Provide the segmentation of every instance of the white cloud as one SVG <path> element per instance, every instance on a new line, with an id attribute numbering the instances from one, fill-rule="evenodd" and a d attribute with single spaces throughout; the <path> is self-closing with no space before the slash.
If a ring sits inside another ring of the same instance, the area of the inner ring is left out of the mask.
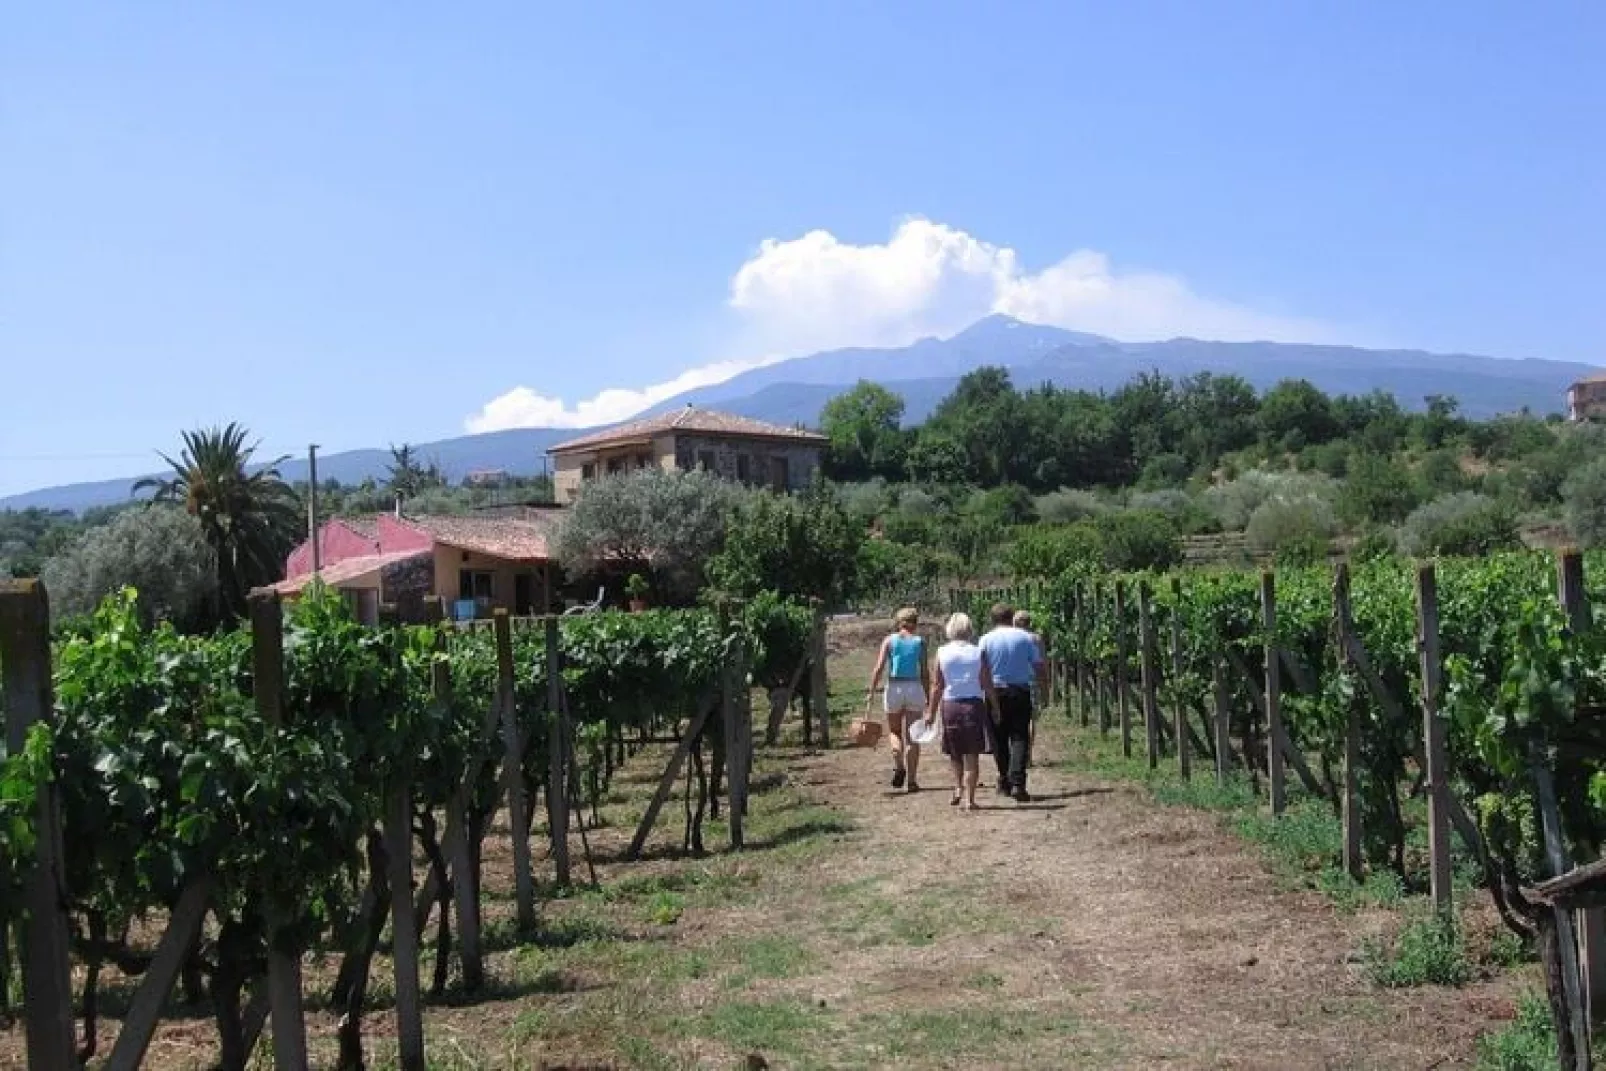
<path id="1" fill-rule="evenodd" d="M 902 222 L 886 244 L 845 244 L 826 231 L 814 231 L 791 241 L 766 240 L 731 280 L 730 305 L 742 315 L 750 333 L 768 347 L 798 353 L 830 347 L 904 345 L 921 337 L 949 335 L 989 313 L 1004 313 L 1024 320 L 1135 341 L 1187 336 L 1226 341 L 1272 340 L 1325 341 L 1334 337 L 1331 327 L 1312 321 L 1269 314 L 1195 293 L 1182 278 L 1162 273 L 1114 270 L 1104 253 L 1080 249 L 1040 272 L 1025 271 L 1015 250 L 989 243 L 956 228 L 917 217 Z"/>
<path id="2" fill-rule="evenodd" d="M 739 322 L 726 353 L 795 356 L 832 348 L 903 346 L 923 337 L 948 337 L 990 313 L 1003 313 L 1026 321 L 1099 334 L 1128 342 L 1184 336 L 1223 341 L 1338 341 L 1338 331 L 1318 321 L 1278 315 L 1196 293 L 1182 277 L 1158 272 L 1115 269 L 1105 254 L 1084 248 L 1035 273 L 1024 269 L 1015 250 L 979 239 L 954 227 L 921 218 L 902 221 L 886 243 L 854 245 L 820 229 L 791 240 L 766 239 L 731 278 L 728 304 Z M 583 427 L 623 420 L 685 390 L 712 385 L 781 356 L 718 361 L 693 368 L 671 380 L 640 389 L 610 388 L 572 406 L 523 385 L 493 399 L 465 422 L 470 433 L 529 426 Z"/>
<path id="3" fill-rule="evenodd" d="M 658 403 L 685 391 L 722 382 L 742 372 L 775 362 L 778 356 L 748 360 L 722 361 L 690 369 L 671 380 L 640 389 L 610 388 L 570 406 L 561 399 L 543 395 L 528 386 L 519 386 L 491 400 L 477 413 L 467 418 L 464 425 L 471 434 L 523 427 L 577 428 L 611 423 L 626 419 Z"/>

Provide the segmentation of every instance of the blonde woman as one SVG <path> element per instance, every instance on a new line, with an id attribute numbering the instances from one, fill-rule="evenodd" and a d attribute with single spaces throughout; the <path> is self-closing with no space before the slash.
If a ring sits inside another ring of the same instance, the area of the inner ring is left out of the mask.
<path id="1" fill-rule="evenodd" d="M 945 626 L 946 643 L 937 652 L 936 682 L 929 703 L 930 716 L 935 717 L 940 710 L 943 721 L 943 751 L 948 755 L 954 776 L 955 788 L 950 804 L 971 811 L 975 810 L 980 756 L 991 751 L 991 730 L 989 712 L 997 707 L 992 677 L 987 657 L 976 642 L 975 629 L 968 615 L 957 613 L 950 616 Z"/>
<path id="2" fill-rule="evenodd" d="M 919 621 L 918 610 L 904 607 L 894 617 L 895 631 L 882 641 L 869 686 L 868 701 L 879 687 L 884 671 L 887 675 L 887 684 L 883 699 L 887 719 L 894 769 L 891 785 L 895 789 L 906 787 L 909 793 L 919 792 L 917 776 L 920 755 L 920 745 L 906 739 L 907 725 L 921 716 L 930 687 L 929 665 L 924 642 L 917 632 Z"/>

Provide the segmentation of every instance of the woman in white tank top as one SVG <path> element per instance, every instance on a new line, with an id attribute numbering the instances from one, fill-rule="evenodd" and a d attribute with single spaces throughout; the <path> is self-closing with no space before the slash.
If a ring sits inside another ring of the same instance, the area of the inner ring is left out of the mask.
<path id="1" fill-rule="evenodd" d="M 976 808 L 975 794 L 979 778 L 979 756 L 991 751 L 991 719 L 988 712 L 996 706 L 990 669 L 985 654 L 975 642 L 974 628 L 967 614 L 953 614 L 948 621 L 944 632 L 950 641 L 938 650 L 936 680 L 930 696 L 930 716 L 935 717 L 940 709 L 943 722 L 943 750 L 949 757 L 956 781 L 951 805 L 962 805 L 967 812 Z"/>

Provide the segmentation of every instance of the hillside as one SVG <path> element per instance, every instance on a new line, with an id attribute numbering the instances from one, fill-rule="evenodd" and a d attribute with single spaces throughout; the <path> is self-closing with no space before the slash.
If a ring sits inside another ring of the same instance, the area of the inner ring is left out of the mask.
<path id="1" fill-rule="evenodd" d="M 1421 408 L 1426 395 L 1455 395 L 1465 416 L 1481 418 L 1526 408 L 1538 414 L 1561 410 L 1567 385 L 1596 369 L 1580 363 L 1266 342 L 1228 343 L 1184 339 L 1132 344 L 993 315 L 948 339 L 928 338 L 898 349 L 843 349 L 796 358 L 744 373 L 720 384 L 683 393 L 654 408 L 655 412 L 697 403 L 780 424 L 815 424 L 826 401 L 861 378 L 886 384 L 906 398 L 906 422 L 921 422 L 964 373 L 986 364 L 1006 366 L 1019 386 L 1053 383 L 1063 387 L 1112 390 L 1145 370 L 1179 377 L 1202 371 L 1239 374 L 1261 390 L 1286 377 L 1304 377 L 1328 393 L 1390 392 L 1409 408 Z M 516 475 L 541 474 L 548 446 L 581 433 L 581 429 L 528 428 L 414 444 L 420 456 L 434 461 L 454 480 L 477 468 L 504 469 Z M 138 475 L 48 488 L 0 499 L 0 509 L 43 508 L 77 510 L 125 501 Z M 383 478 L 390 455 L 383 449 L 360 449 L 320 457 L 320 477 L 350 483 Z M 305 480 L 306 463 L 294 459 L 282 469 L 287 480 Z"/>

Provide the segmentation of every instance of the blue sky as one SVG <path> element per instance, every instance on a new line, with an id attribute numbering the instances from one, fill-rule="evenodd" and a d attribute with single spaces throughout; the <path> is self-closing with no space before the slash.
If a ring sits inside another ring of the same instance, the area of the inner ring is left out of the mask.
<path id="1" fill-rule="evenodd" d="M 7 417 L 0 425 L 0 492 L 139 471 L 187 425 L 241 419 L 275 452 L 427 440 L 474 428 L 620 417 L 690 369 L 693 382 L 778 355 L 946 333 L 991 310 L 1117 335 L 1303 338 L 1606 362 L 1606 8 L 1597 3 L 1202 3 L 406 5 L 354 3 L 24 5 L 0 36 L 0 343 Z"/>

